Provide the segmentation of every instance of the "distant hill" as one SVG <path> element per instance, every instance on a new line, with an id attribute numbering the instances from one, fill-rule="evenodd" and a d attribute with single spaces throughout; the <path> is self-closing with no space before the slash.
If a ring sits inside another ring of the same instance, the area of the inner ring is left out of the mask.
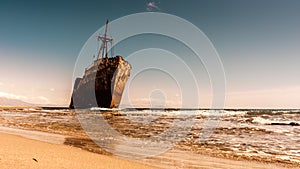
<path id="1" fill-rule="evenodd" d="M 35 104 L 28 103 L 20 100 L 7 98 L 5 97 L 0 97 L 0 106 L 35 106 Z"/>

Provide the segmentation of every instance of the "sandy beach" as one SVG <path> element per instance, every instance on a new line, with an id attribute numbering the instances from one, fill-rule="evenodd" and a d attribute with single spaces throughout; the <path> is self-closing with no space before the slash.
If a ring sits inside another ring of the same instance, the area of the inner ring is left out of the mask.
<path id="1" fill-rule="evenodd" d="M 155 157 L 141 160 L 137 160 L 137 162 L 124 160 L 113 156 L 97 154 L 98 153 L 92 153 L 75 147 L 58 144 L 44 142 L 31 139 L 16 135 L 4 133 L 0 133 L 0 166 L 2 169 L 19 168 L 29 169 L 40 168 L 66 168 L 81 169 L 86 168 L 90 169 L 94 168 L 107 169 L 149 169 L 158 167 L 159 168 L 174 168 L 172 167 L 181 168 L 222 169 L 270 169 L 268 168 L 277 169 L 291 168 L 289 167 L 284 167 L 273 164 L 269 164 L 253 161 L 241 161 L 219 158 L 185 152 L 171 151 Z M 178 154 L 183 154 L 186 158 L 185 162 L 176 160 Z M 150 167 L 155 166 L 157 167 Z"/>
<path id="2" fill-rule="evenodd" d="M 136 169 L 151 169 L 156 167 L 151 167 L 137 163 L 119 159 L 115 157 L 102 155 L 85 151 L 78 148 L 73 147 L 64 145 L 54 144 L 38 141 L 26 138 L 19 136 L 8 134 L 0 133 L 0 169 L 9 169 L 13 168 L 24 169 L 33 169 L 37 168 L 50 169 L 57 169 L 61 168 L 70 169 L 68 168 L 77 169 L 93 169 L 91 168 L 100 169 L 125 169 L 129 168 Z"/>

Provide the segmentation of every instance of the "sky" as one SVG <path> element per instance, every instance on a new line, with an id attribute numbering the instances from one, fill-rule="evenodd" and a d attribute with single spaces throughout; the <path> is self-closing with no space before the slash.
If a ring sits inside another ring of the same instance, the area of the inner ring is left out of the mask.
<path id="1" fill-rule="evenodd" d="M 56 1 L 30 1 L 0 0 L 0 97 L 19 99 L 31 103 L 60 105 L 65 106 L 69 104 L 73 80 L 73 74 L 79 54 L 86 41 L 101 27 L 105 24 L 106 19 L 112 21 L 127 15 L 143 12 L 159 12 L 175 15 L 188 21 L 200 29 L 209 39 L 218 53 L 223 65 L 226 81 L 226 98 L 224 104 L 225 108 L 300 108 L 300 90 L 300 2 L 296 0 L 253 0 L 249 1 L 233 0 L 222 1 L 214 0 L 190 0 L 186 1 L 160 0 L 155 1 L 139 0 L 124 1 L 120 0 L 102 1 L 78 1 L 74 0 Z M 200 102 L 200 107 L 210 107 L 212 95 L 209 77 L 204 65 L 192 62 L 189 58 L 194 54 L 181 43 L 171 38 L 153 35 L 141 35 L 130 38 L 115 46 L 114 52 L 125 57 L 133 66 L 132 74 L 136 73 L 137 68 L 153 64 L 165 63 L 169 70 L 183 72 L 184 67 L 172 52 L 177 54 L 188 63 L 189 67 L 196 75 L 195 79 L 199 85 L 197 90 L 202 97 L 198 98 L 192 97 L 195 86 L 190 86 L 189 80 L 184 82 L 185 73 L 179 74 L 175 80 L 161 72 L 150 70 L 130 78 L 121 103 L 125 106 L 130 104 L 135 107 L 166 105 L 170 107 L 177 107 L 184 98 L 186 102 Z M 186 103 L 187 108 L 195 105 Z M 139 23 L 131 25 L 138 27 Z M 176 81 L 181 83 L 176 85 Z"/>

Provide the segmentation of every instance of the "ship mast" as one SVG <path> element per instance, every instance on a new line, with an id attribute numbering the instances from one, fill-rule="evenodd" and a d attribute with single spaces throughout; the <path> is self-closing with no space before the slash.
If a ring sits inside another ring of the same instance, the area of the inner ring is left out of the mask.
<path id="1" fill-rule="evenodd" d="M 108 32 L 108 19 L 106 22 L 105 35 L 103 36 L 98 36 L 98 41 L 100 41 L 101 39 L 102 43 L 98 54 L 97 60 L 104 58 L 104 52 L 103 52 L 105 49 L 105 57 L 107 58 L 108 53 L 107 49 L 108 51 L 108 45 L 109 41 L 111 44 L 113 40 L 112 38 L 108 38 L 107 36 Z"/>

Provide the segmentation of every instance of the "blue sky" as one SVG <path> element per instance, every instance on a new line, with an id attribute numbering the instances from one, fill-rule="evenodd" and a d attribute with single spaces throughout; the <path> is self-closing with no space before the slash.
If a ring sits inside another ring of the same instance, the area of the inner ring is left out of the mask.
<path id="1" fill-rule="evenodd" d="M 152 2 L 160 9 L 153 8 L 152 12 L 162 12 L 172 14 L 185 19 L 194 24 L 206 34 L 213 44 L 218 52 L 222 61 L 226 75 L 227 85 L 225 107 L 286 108 L 299 108 L 300 78 L 300 56 L 300 2 L 296 0 L 266 0 L 262 1 L 258 0 L 245 1 L 235 0 L 222 1 L 212 0 L 203 1 L 199 0 L 181 1 L 167 0 L 153 1 L 140 0 L 124 1 L 119 0 L 105 1 L 92 1 L 88 2 L 80 1 L 6 1 L 0 0 L 0 96 L 15 98 L 30 102 L 48 104 L 68 105 L 72 84 L 73 69 L 79 52 L 88 38 L 104 24 L 106 19 L 114 20 L 127 15 L 140 12 L 147 12 L 147 3 Z M 194 65 L 199 72 L 199 77 L 203 77 L 203 85 L 209 83 L 201 65 Z M 203 94 L 209 89 L 207 84 L 200 89 Z M 126 48 L 120 46 L 120 51 L 127 53 Z M 209 101 L 204 101 L 202 107 L 208 106 Z M 156 38 L 150 37 L 148 45 Z M 133 99 L 140 99 L 138 95 Z M 209 96 L 202 99 L 209 100 Z M 140 87 L 139 93 L 144 90 Z"/>

